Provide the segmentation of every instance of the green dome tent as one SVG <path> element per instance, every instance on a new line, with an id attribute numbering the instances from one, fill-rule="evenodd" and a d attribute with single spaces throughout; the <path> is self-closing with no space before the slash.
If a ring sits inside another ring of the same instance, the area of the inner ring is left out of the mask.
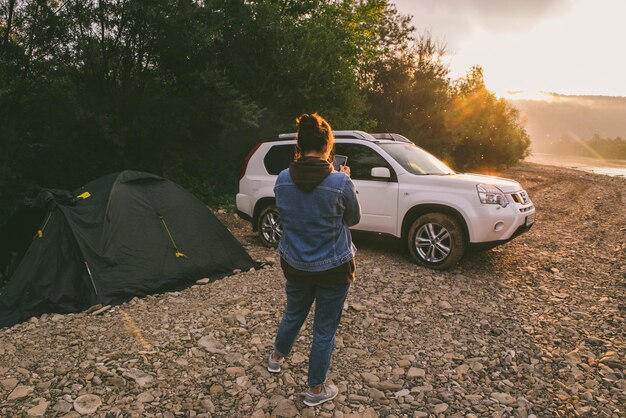
<path id="1" fill-rule="evenodd" d="M 43 190 L 36 200 L 46 211 L 42 224 L 19 265 L 0 293 L 0 327 L 10 326 L 36 315 L 48 312 L 68 313 L 77 312 L 98 304 L 107 305 L 120 303 L 133 297 L 183 288 L 206 276 L 214 281 L 230 274 L 237 269 L 244 271 L 259 266 L 207 207 L 190 193 L 171 181 L 151 174 L 134 171 L 125 171 L 105 176 L 95 180 L 73 193 L 56 190 Z"/>

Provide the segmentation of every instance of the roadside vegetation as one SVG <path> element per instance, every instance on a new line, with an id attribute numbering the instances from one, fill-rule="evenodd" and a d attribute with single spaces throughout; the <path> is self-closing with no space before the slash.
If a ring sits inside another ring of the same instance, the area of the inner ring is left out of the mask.
<path id="1" fill-rule="evenodd" d="M 410 17 L 401 15 L 389 1 L 325 0 L 216 0 L 199 2 L 188 0 L 78 0 L 56 1 L 10 0 L 0 1 L 0 221 L 4 220 L 24 195 L 41 187 L 72 189 L 107 173 L 128 168 L 162 174 L 186 187 L 210 204 L 224 204 L 232 201 L 242 160 L 255 142 L 293 129 L 295 116 L 316 110 L 330 120 L 334 128 L 400 132 L 460 170 L 511 165 L 528 154 L 529 137 L 521 126 L 516 109 L 486 89 L 481 68 L 477 66 L 461 79 L 453 80 L 444 61 L 445 46 L 410 25 Z"/>

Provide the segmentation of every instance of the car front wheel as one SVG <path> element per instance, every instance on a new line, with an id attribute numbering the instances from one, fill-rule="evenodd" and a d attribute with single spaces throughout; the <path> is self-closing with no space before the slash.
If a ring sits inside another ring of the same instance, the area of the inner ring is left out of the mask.
<path id="1" fill-rule="evenodd" d="M 408 248 L 412 258 L 420 264 L 433 269 L 440 270 L 445 270 L 457 264 L 463 256 L 466 247 L 462 229 L 458 221 L 451 216 L 441 213 L 429 213 L 420 216 L 412 223 L 407 236 L 407 240 Z"/>
<path id="2" fill-rule="evenodd" d="M 280 215 L 275 205 L 269 205 L 263 209 L 259 215 L 257 222 L 257 230 L 262 243 L 267 247 L 276 248 L 278 245 L 282 232 L 282 223 Z"/>

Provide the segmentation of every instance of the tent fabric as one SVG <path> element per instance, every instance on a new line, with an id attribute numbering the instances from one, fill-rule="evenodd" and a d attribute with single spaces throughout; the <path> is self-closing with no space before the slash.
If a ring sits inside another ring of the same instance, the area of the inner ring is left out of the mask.
<path id="1" fill-rule="evenodd" d="M 253 261 L 241 245 L 207 207 L 190 193 L 171 181 L 151 174 L 134 171 L 124 171 L 99 178 L 68 195 L 58 191 L 43 191 L 40 200 L 47 203 L 49 211 L 42 226 L 15 272 L 0 294 L 0 327 L 9 326 L 45 312 L 78 312 L 96 304 L 109 305 L 118 304 L 134 296 L 143 296 L 164 291 L 183 288 L 201 278 L 216 280 L 231 274 L 236 268 L 243 271 L 260 267 L 259 263 Z"/>

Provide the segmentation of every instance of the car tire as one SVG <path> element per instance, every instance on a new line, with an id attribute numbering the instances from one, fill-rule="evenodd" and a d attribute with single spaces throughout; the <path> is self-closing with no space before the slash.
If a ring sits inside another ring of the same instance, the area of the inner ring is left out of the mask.
<path id="1" fill-rule="evenodd" d="M 462 228 L 458 220 L 448 215 L 441 213 L 428 213 L 418 217 L 411 225 L 407 235 L 407 245 L 412 259 L 418 263 L 429 268 L 439 270 L 445 270 L 457 265 L 465 253 L 466 245 Z"/>
<path id="2" fill-rule="evenodd" d="M 257 229 L 259 237 L 263 245 L 272 248 L 277 248 L 282 232 L 282 224 L 280 214 L 276 206 L 272 204 L 265 207 L 260 213 L 257 219 Z"/>

